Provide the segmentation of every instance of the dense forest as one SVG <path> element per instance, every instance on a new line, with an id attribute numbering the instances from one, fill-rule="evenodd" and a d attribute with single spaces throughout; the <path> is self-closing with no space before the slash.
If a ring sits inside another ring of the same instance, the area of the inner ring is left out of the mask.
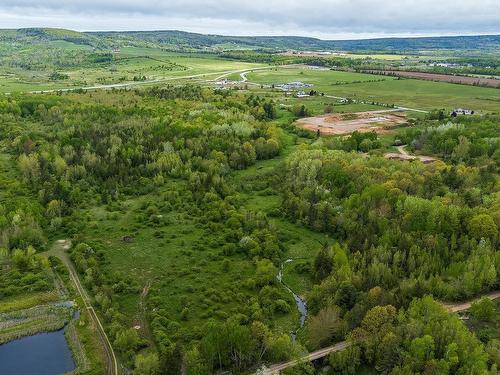
<path id="1" fill-rule="evenodd" d="M 289 118 L 281 118 L 272 99 L 235 90 L 216 90 L 190 85 L 134 90 L 37 95 L 18 95 L 0 98 L 2 168 L 23 180 L 11 185 L 16 178 L 4 175 L 0 213 L 0 255 L 10 271 L 0 275 L 0 296 L 14 296 L 28 289 L 47 290 L 47 263 L 36 255 L 57 238 L 71 238 L 73 245 L 69 254 L 105 323 L 105 328 L 124 368 L 136 374 L 180 373 L 207 374 L 225 370 L 240 373 L 255 371 L 259 365 L 283 361 L 298 355 L 306 348 L 312 350 L 346 339 L 349 349 L 330 355 L 330 372 L 336 374 L 356 373 L 362 366 L 372 366 L 380 373 L 473 374 L 495 374 L 500 363 L 495 351 L 499 340 L 484 338 L 482 343 L 457 317 L 449 314 L 436 300 L 460 301 L 500 288 L 498 169 L 498 115 L 464 119 L 426 120 L 395 135 L 417 152 L 436 155 L 442 159 L 432 164 L 386 160 L 376 152 L 383 145 L 374 134 L 337 138 L 301 137 L 294 133 Z M 219 289 L 197 285 L 184 290 L 185 295 L 174 311 L 169 297 L 169 285 L 186 271 L 165 269 L 153 281 L 145 305 L 149 334 L 141 334 L 131 326 L 127 301 L 145 293 L 133 273 L 114 272 L 107 248 L 89 235 L 88 228 L 99 229 L 93 213 L 102 208 L 113 221 L 130 212 L 132 219 L 121 242 L 132 242 L 135 235 L 152 228 L 158 248 L 164 240 L 164 229 L 183 219 L 202 234 L 197 243 L 181 252 L 196 274 L 212 264 L 217 274 L 239 274 Z M 294 302 L 275 280 L 281 263 L 286 259 L 290 239 L 272 220 L 280 220 L 327 236 L 308 261 L 297 264 L 296 272 L 313 286 L 305 293 L 310 316 L 295 342 L 279 322 L 290 318 Z M 249 208 L 243 199 L 253 188 L 259 191 L 259 200 L 272 195 L 280 203 L 272 210 Z M 240 174 L 270 160 L 277 160 L 276 166 L 251 182 Z M 291 373 L 314 374 L 314 367 L 303 363 Z M 130 200 L 141 202 L 131 207 Z"/>
<path id="2" fill-rule="evenodd" d="M 116 47 L 127 45 L 157 47 L 179 50 L 202 50 L 208 48 L 217 48 L 223 45 L 231 45 L 235 49 L 264 49 L 270 51 L 294 49 L 303 50 L 337 50 L 355 52 L 417 53 L 423 50 L 446 51 L 481 51 L 485 53 L 493 52 L 498 49 L 500 39 L 499 35 L 461 36 L 406 38 L 387 38 L 356 40 L 323 40 L 315 38 L 292 36 L 236 36 L 208 35 L 172 30 L 144 31 L 98 32 L 78 32 L 70 30 L 47 28 L 27 28 L 25 29 L 5 29 L 0 32 L 0 41 L 17 44 L 24 43 L 40 44 L 59 40 L 100 49 Z"/>

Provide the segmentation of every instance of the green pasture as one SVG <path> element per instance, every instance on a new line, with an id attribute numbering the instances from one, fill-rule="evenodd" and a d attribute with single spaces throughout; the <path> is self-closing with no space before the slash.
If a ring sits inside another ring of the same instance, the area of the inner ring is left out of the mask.
<path id="1" fill-rule="evenodd" d="M 188 76 L 203 75 L 203 79 L 213 79 L 228 71 L 247 69 L 264 66 L 259 64 L 225 60 L 194 54 L 189 55 L 169 52 L 151 48 L 145 48 L 127 47 L 113 53 L 115 58 L 112 62 L 88 64 L 76 67 L 61 67 L 57 72 L 68 76 L 68 78 L 54 81 L 50 79 L 53 69 L 39 71 L 25 70 L 8 66 L 0 66 L 0 92 L 16 92 L 40 90 L 55 90 L 63 88 L 76 88 L 88 86 L 115 84 L 133 82 L 142 83 L 136 79 L 143 79 L 149 81 L 178 78 L 184 79 Z M 73 48 L 69 42 L 57 41 L 59 48 L 69 51 Z M 80 46 L 75 45 L 75 49 L 86 50 Z"/>
<path id="2" fill-rule="evenodd" d="M 367 102 L 375 102 L 405 106 L 418 109 L 428 110 L 444 108 L 448 110 L 457 107 L 464 107 L 484 112 L 500 110 L 500 90 L 493 88 L 489 88 L 465 85 L 409 79 L 397 79 L 392 77 L 337 71 L 327 71 L 303 69 L 276 68 L 271 70 L 257 71 L 247 74 L 249 81 L 262 84 L 284 83 L 294 81 L 299 81 L 315 85 L 313 89 L 333 96 L 346 97 Z M 342 85 L 338 82 L 348 82 Z"/>
<path id="3" fill-rule="evenodd" d="M 361 82 L 376 80 L 394 80 L 394 77 L 389 77 L 385 76 L 330 70 L 323 70 L 300 67 L 279 67 L 267 70 L 250 72 L 246 76 L 250 82 L 267 85 L 278 84 L 299 81 L 305 83 L 314 85 L 313 89 L 320 92 L 326 92 L 332 85 L 339 84 L 347 84 L 360 81 Z"/>

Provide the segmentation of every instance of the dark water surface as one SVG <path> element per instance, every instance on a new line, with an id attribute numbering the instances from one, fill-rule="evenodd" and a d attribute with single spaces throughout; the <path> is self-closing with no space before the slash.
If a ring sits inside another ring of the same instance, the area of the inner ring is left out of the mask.
<path id="1" fill-rule="evenodd" d="M 10 342 L 6 344 L 0 345 L 0 375 L 53 375 L 66 373 L 75 369 L 75 365 L 68 344 L 64 335 L 64 329 L 47 333 L 42 333 L 32 336 L 24 337 Z"/>
<path id="2" fill-rule="evenodd" d="M 300 316 L 300 326 L 297 328 L 299 329 L 303 327 L 307 316 L 307 305 L 305 301 L 300 297 L 292 290 L 288 286 L 283 280 L 283 269 L 284 265 L 288 263 L 293 261 L 293 259 L 287 259 L 281 264 L 277 278 L 278 280 L 293 297 L 297 306 Z M 297 335 L 297 330 L 296 330 L 291 332 L 291 336 L 294 343 Z"/>

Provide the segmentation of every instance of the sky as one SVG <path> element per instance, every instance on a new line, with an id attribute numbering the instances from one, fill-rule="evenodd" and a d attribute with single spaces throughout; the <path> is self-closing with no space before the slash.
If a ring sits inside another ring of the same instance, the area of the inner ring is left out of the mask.
<path id="1" fill-rule="evenodd" d="M 179 30 L 209 34 L 236 35 L 288 35 L 311 36 L 323 39 L 351 39 L 377 37 L 410 36 L 500 34 L 500 0 L 296 0 L 101 0 L 0 0 L 0 28 L 45 27 L 61 27 L 80 31 L 129 30 Z"/>

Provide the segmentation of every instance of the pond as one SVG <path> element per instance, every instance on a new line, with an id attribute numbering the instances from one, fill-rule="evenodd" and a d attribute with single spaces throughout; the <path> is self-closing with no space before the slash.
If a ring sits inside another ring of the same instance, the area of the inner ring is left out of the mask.
<path id="1" fill-rule="evenodd" d="M 53 375 L 66 373 L 75 369 L 75 364 L 64 333 L 64 329 L 55 332 L 43 333 L 21 338 L 2 345 L 0 345 L 0 374 L 5 375 Z"/>

